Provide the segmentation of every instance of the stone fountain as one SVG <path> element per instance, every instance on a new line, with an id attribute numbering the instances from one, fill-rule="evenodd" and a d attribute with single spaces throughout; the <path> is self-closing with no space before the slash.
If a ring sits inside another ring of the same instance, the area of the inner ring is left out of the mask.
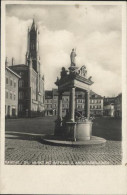
<path id="1" fill-rule="evenodd" d="M 84 65 L 80 68 L 77 67 L 75 61 L 76 53 L 74 49 L 72 49 L 72 51 L 70 55 L 71 63 L 71 64 L 68 71 L 63 67 L 61 71 L 61 77 L 56 79 L 58 80 L 54 83 L 58 86 L 58 114 L 57 119 L 55 122 L 55 128 L 54 135 L 49 138 L 45 138 L 44 140 L 51 143 L 61 144 L 74 145 L 82 145 L 101 144 L 106 142 L 106 140 L 105 139 L 98 137 L 92 136 L 92 125 L 93 123 L 90 117 L 90 108 L 89 104 L 90 96 L 90 87 L 93 83 L 92 78 L 87 76 L 87 70 L 85 65 Z M 81 118 L 76 119 L 75 114 L 75 97 L 76 91 L 84 91 L 85 95 L 85 111 L 84 109 L 85 116 L 79 117 Z M 62 116 L 62 94 L 67 91 L 68 91 L 70 95 L 69 100 L 69 110 L 64 118 Z"/>

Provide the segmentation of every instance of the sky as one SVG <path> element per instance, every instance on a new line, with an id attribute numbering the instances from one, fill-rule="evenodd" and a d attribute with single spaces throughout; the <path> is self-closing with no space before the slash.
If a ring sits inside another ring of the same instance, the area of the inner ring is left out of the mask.
<path id="1" fill-rule="evenodd" d="M 84 64 L 87 68 L 87 72 L 88 76 L 92 76 L 94 83 L 91 88 L 93 90 L 100 95 L 105 96 L 117 96 L 121 91 L 121 80 L 122 58 L 122 10 L 120 5 L 74 5 L 33 5 L 14 4 L 10 5 L 6 5 L 6 55 L 11 66 L 11 58 L 15 57 L 15 64 L 25 64 L 25 56 L 27 48 L 27 29 L 31 26 L 33 18 L 34 18 L 39 30 L 39 52 L 41 60 L 41 72 L 45 77 L 45 89 L 50 89 L 58 87 L 54 83 L 60 74 L 61 69 L 63 66 L 68 69 L 70 65 L 70 55 L 72 48 L 76 48 L 76 64 L 79 68 Z"/>

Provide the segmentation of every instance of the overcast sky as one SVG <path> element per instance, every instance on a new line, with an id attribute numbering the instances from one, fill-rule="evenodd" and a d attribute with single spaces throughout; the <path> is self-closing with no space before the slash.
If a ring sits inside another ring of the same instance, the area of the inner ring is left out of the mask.
<path id="1" fill-rule="evenodd" d="M 121 6 L 106 5 L 102 6 L 98 5 L 93 6 L 63 5 L 7 5 L 6 10 L 6 55 L 10 62 L 13 56 L 16 64 L 20 64 L 25 63 L 25 56 L 27 45 L 27 30 L 31 25 L 33 16 L 34 17 L 40 32 L 39 42 L 41 62 L 41 71 L 45 76 L 45 89 L 51 89 L 56 87 L 54 83 L 59 75 L 60 71 L 63 66 L 67 68 L 70 66 L 70 55 L 72 48 L 76 48 L 77 56 L 76 61 L 78 66 L 86 65 L 88 73 L 88 76 L 92 76 L 93 83 L 92 89 L 97 93 L 104 96 L 113 96 L 121 92 L 121 74 L 122 60 L 121 56 L 122 42 L 122 14 Z"/>

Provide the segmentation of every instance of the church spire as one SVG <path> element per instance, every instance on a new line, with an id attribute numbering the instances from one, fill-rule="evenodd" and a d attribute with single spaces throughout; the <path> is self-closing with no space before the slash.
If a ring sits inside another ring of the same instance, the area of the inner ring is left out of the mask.
<path id="1" fill-rule="evenodd" d="M 34 70 L 38 72 L 39 72 L 40 68 L 39 65 L 40 67 L 39 52 L 39 35 L 38 30 L 36 26 L 36 24 L 34 18 L 30 29 L 28 29 L 28 33 L 27 37 L 28 35 L 27 41 L 27 45 L 26 60 L 26 64 L 29 59 L 31 55 L 32 61 L 32 65 Z"/>
<path id="2" fill-rule="evenodd" d="M 33 17 L 33 22 L 31 27 L 31 31 L 33 28 L 35 31 L 36 27 L 34 18 Z"/>

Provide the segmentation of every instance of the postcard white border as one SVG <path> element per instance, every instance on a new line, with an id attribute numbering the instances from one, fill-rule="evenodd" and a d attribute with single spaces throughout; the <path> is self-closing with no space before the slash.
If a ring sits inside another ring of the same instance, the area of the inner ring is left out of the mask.
<path id="1" fill-rule="evenodd" d="M 127 176 L 125 163 L 127 162 L 127 114 L 126 110 L 127 106 L 127 84 L 126 53 L 126 2 L 119 2 L 115 1 L 105 2 L 98 1 L 94 2 L 84 2 L 74 1 L 76 2 L 68 1 L 37 1 L 3 1 L 1 6 L 2 8 L 1 33 L 2 31 L 1 42 L 1 50 L 2 54 L 1 55 L 2 59 L 1 64 L 1 102 L 1 175 L 0 179 L 1 189 L 0 193 L 3 194 L 127 194 L 126 182 Z M 5 95 L 4 91 L 5 87 L 5 38 L 5 5 L 8 4 L 57 4 L 61 5 L 65 4 L 68 5 L 72 4 L 91 5 L 122 5 L 122 29 L 123 27 L 122 36 L 122 97 L 123 107 L 122 133 L 123 143 L 122 141 L 123 154 L 123 158 L 122 165 L 116 165 L 108 166 L 110 165 L 102 166 L 104 165 L 96 166 L 92 165 L 80 166 L 58 166 L 27 165 L 4 165 L 4 160 L 5 140 L 4 136 L 5 132 L 5 119 L 4 115 L 5 111 Z"/>

